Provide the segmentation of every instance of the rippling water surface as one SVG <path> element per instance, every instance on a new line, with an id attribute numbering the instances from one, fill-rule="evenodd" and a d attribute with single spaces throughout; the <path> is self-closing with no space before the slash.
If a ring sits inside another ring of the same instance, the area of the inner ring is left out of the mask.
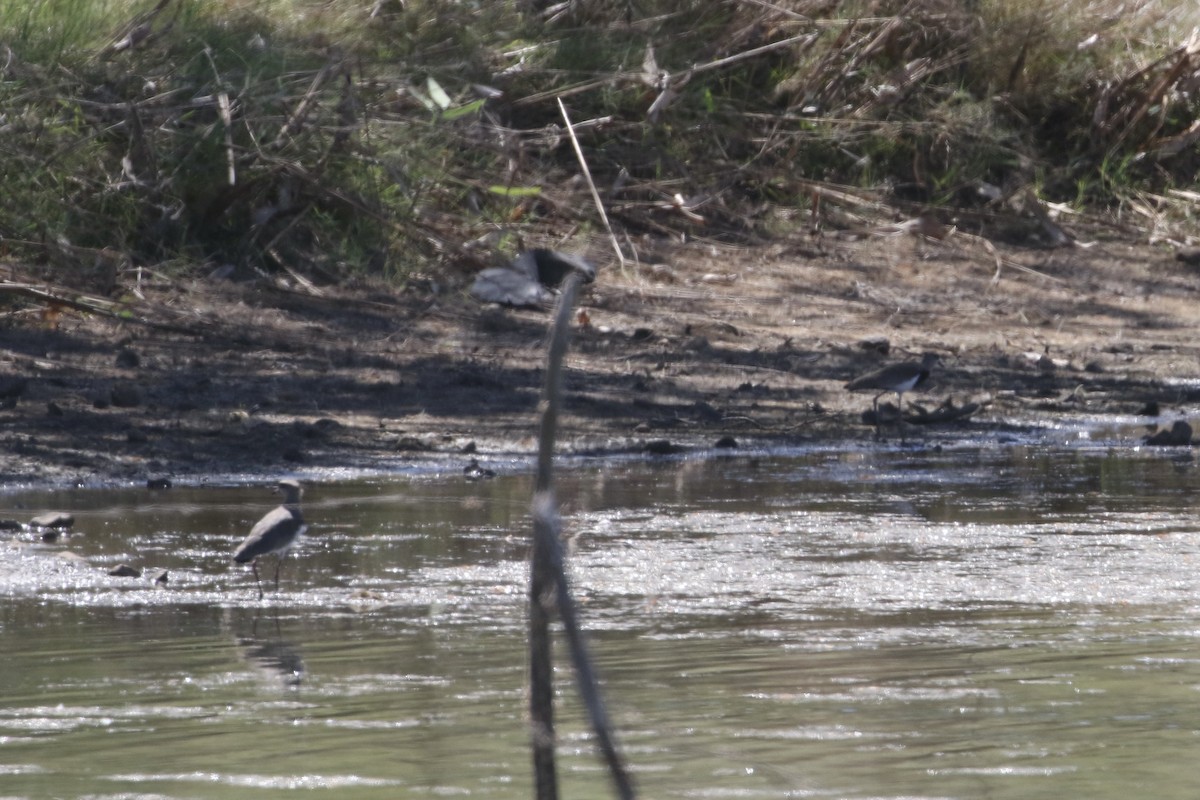
<path id="1" fill-rule="evenodd" d="M 1022 798 L 1194 798 L 1200 748 L 1200 537 L 1193 515 L 1200 475 L 1191 459 L 1160 451 L 1024 448 L 897 449 L 891 448 L 640 462 L 575 462 L 560 476 L 559 493 L 570 534 L 572 574 L 622 744 L 645 797 Z M 26 532 L 0 535 L 0 797 L 531 797 L 526 721 L 524 605 L 530 476 L 503 470 L 498 479 L 470 484 L 458 476 L 411 476 L 309 484 L 304 504 L 313 532 L 284 564 L 280 591 L 259 602 L 249 571 L 229 566 L 231 549 L 274 500 L 262 486 L 12 493 L 0 496 L 0 516 L 24 519 L 49 508 L 76 514 L 75 532 L 49 544 Z M 609 797 L 564 666 L 560 671 L 560 756 L 564 797 Z M 121 561 L 144 569 L 143 578 L 112 578 L 106 570 Z"/>

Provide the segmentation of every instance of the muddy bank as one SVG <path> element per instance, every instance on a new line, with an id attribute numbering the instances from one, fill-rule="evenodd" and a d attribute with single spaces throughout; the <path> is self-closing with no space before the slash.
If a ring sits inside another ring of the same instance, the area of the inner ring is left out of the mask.
<path id="1" fill-rule="evenodd" d="M 925 393 L 906 396 L 930 410 L 947 400 L 981 405 L 969 419 L 933 429 L 958 435 L 989 435 L 1061 415 L 1137 415 L 1155 402 L 1164 422 L 1187 413 L 1200 398 L 1200 353 L 1194 331 L 1200 275 L 1162 250 L 1115 238 L 1102 229 L 1079 234 L 1090 246 L 1055 250 L 999 249 L 996 256 L 970 237 L 926 242 L 908 236 L 802 237 L 752 249 L 698 243 L 656 248 L 659 259 L 619 269 L 598 243 L 591 253 L 602 274 L 584 293 L 568 367 L 563 452 L 641 451 L 650 443 L 709 447 L 725 436 L 745 444 L 867 439 L 874 434 L 860 419 L 872 396 L 845 393 L 846 380 L 885 363 L 933 350 L 943 357 Z M 142 280 L 134 309 L 149 324 L 24 302 L 9 306 L 0 353 L 0 477 L 5 484 L 138 482 L 164 476 L 180 481 L 210 475 L 267 476 L 306 470 L 392 469 L 426 461 L 449 465 L 531 453 L 547 312 L 482 306 L 465 296 L 466 275 L 454 286 L 418 277 L 404 290 L 299 286 L 268 282 Z"/>

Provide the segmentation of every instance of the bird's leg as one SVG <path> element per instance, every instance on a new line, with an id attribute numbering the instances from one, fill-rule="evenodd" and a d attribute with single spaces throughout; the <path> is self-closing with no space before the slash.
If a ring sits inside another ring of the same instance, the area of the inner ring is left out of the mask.
<path id="1" fill-rule="evenodd" d="M 880 417 L 880 413 L 878 405 L 878 399 L 884 393 L 879 393 L 873 399 L 873 407 L 875 430 L 875 437 L 877 440 L 881 439 Z"/>
<path id="2" fill-rule="evenodd" d="M 256 581 L 256 585 L 258 589 L 258 598 L 261 600 L 264 596 L 259 575 L 257 571 L 257 558 L 251 561 L 252 570 Z"/>
<path id="3" fill-rule="evenodd" d="M 905 423 L 903 419 L 902 392 L 897 391 L 897 397 L 898 413 L 897 422 L 901 435 L 901 443 L 905 443 Z"/>
<path id="4" fill-rule="evenodd" d="M 285 549 L 278 555 L 274 579 L 275 587 L 275 591 L 278 592 L 279 586 L 279 578 L 280 570 L 283 558 L 285 557 L 288 551 Z"/>

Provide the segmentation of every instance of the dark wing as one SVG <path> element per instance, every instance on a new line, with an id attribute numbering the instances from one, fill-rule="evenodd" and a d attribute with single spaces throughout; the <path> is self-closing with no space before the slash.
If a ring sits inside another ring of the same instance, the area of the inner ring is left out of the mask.
<path id="1" fill-rule="evenodd" d="M 520 253 L 513 262 L 511 268 L 548 287 L 558 287 L 571 272 L 579 272 L 587 283 L 594 282 L 596 275 L 596 267 L 580 256 L 544 248 L 536 248 Z"/>
<path id="2" fill-rule="evenodd" d="M 884 377 L 888 368 L 883 368 L 861 376 L 845 384 L 844 388 L 851 391 L 863 389 L 875 389 L 879 388 L 880 379 Z"/>
<path id="3" fill-rule="evenodd" d="M 580 273 L 585 283 L 592 283 L 596 278 L 596 267 L 578 255 L 551 250 L 539 253 L 538 262 L 538 278 L 543 284 L 551 286 L 559 286 L 572 271 Z"/>
<path id="4" fill-rule="evenodd" d="M 259 556 L 284 549 L 291 544 L 304 526 L 302 516 L 299 511 L 280 506 L 272 510 L 258 522 L 234 553 L 234 562 L 245 563 Z"/>

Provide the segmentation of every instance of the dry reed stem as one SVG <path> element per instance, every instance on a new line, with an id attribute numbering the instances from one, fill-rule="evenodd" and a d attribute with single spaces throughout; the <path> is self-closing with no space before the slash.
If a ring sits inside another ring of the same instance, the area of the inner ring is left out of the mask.
<path id="1" fill-rule="evenodd" d="M 626 261 L 612 228 L 598 191 L 592 178 L 591 173 L 576 136 L 570 118 L 563 102 L 559 99 L 558 104 L 577 159 L 590 191 L 600 217 L 607 232 L 614 251 L 621 267 L 625 267 Z"/>

